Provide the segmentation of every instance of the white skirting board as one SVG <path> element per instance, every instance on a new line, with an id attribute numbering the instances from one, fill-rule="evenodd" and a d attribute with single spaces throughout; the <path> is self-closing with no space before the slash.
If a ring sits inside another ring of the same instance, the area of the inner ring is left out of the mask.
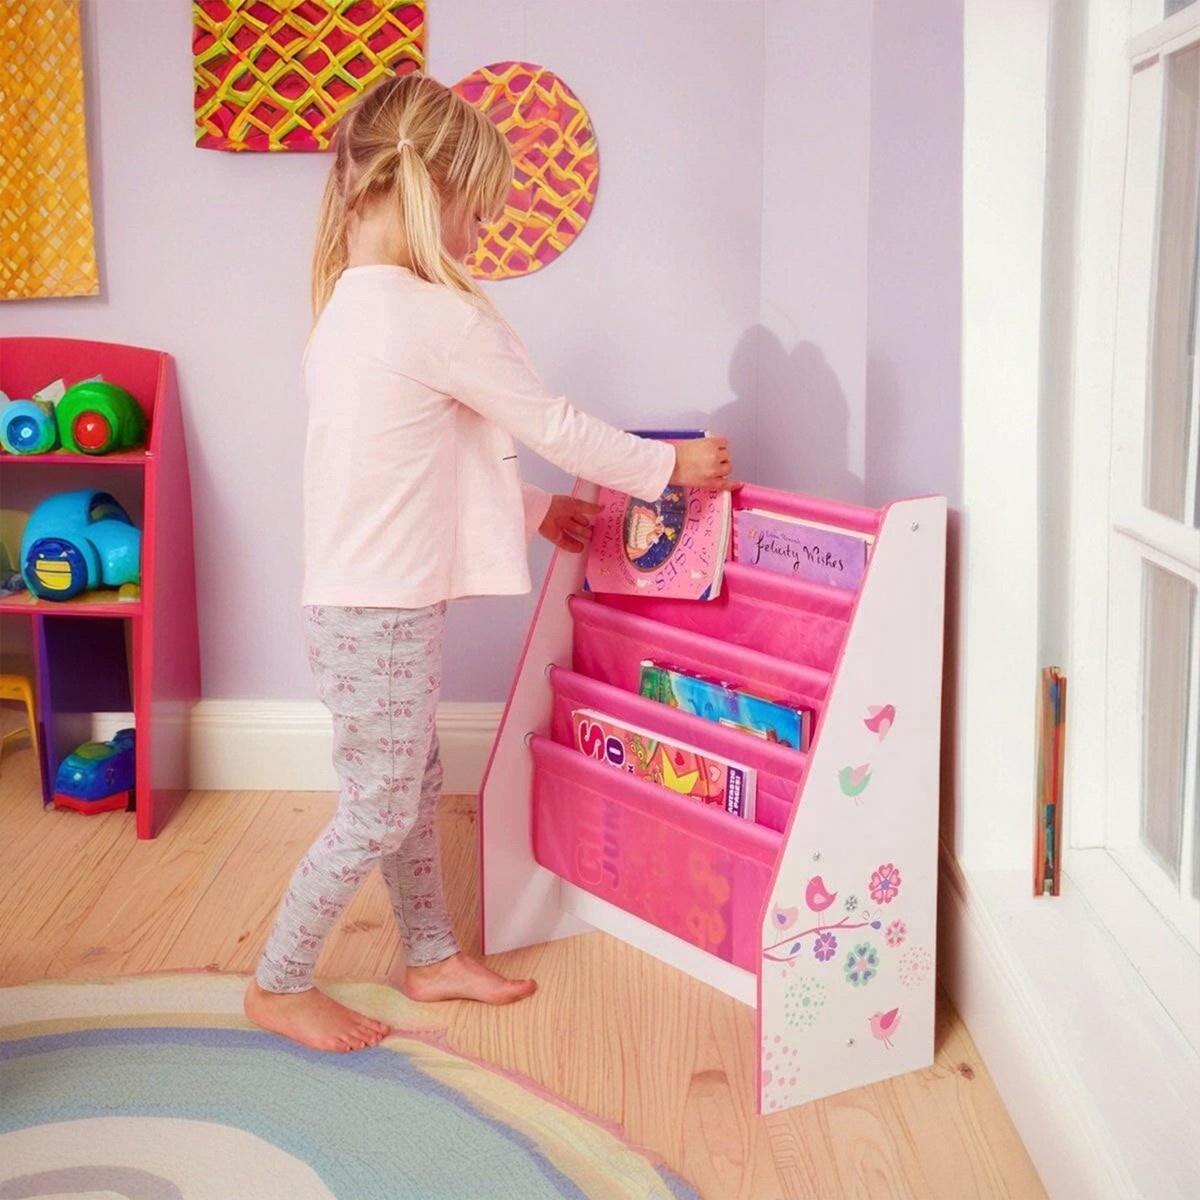
<path id="1" fill-rule="evenodd" d="M 318 701 L 214 700 L 201 701 L 191 713 L 191 787 L 198 790 L 249 790 L 336 791 L 338 786 L 331 759 L 332 725 L 328 711 Z M 478 793 L 503 709 L 501 704 L 475 703 L 447 703 L 440 706 L 437 725 L 445 776 L 445 793 Z M 105 740 L 121 727 L 132 723 L 132 714 L 97 714 L 92 735 Z"/>
<path id="2" fill-rule="evenodd" d="M 1195 1195 L 1200 1159 L 1192 1125 L 1200 1104 L 1200 1072 L 1195 1051 L 1163 1010 L 1067 876 L 1061 897 L 1033 898 L 1026 872 L 965 870 L 942 845 L 939 976 L 972 1037 L 1052 1200 L 1183 1200 Z"/>

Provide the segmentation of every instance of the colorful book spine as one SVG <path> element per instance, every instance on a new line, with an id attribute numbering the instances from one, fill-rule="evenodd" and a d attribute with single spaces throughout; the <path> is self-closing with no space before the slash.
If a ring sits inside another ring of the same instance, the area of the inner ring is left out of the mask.
<path id="1" fill-rule="evenodd" d="M 868 552 L 867 540 L 856 535 L 753 509 L 739 510 L 734 517 L 734 558 L 738 563 L 852 591 L 860 586 L 866 567 Z"/>
<path id="2" fill-rule="evenodd" d="M 1038 750 L 1039 770 L 1035 817 L 1033 888 L 1034 895 L 1060 895 L 1061 875 L 1063 780 L 1067 680 L 1056 667 L 1043 668 L 1041 680 L 1039 741 Z"/>
<path id="3" fill-rule="evenodd" d="M 755 815 L 756 772 L 751 768 L 715 757 L 687 744 L 660 738 L 657 734 L 616 720 L 605 714 L 587 708 L 572 712 L 574 746 L 588 756 L 704 804 L 718 806 L 736 817 L 753 820 Z"/>
<path id="4" fill-rule="evenodd" d="M 640 692 L 642 696 L 706 719 L 715 721 L 790 748 L 806 752 L 811 742 L 813 715 L 811 709 L 791 706 L 760 697 L 716 680 L 711 680 L 647 660 L 641 663 Z"/>

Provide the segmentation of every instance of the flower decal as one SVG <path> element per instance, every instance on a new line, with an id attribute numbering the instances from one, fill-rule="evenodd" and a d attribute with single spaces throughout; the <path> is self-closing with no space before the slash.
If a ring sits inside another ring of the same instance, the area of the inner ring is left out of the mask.
<path id="1" fill-rule="evenodd" d="M 872 875 L 869 884 L 871 898 L 877 903 L 883 904 L 890 903 L 898 895 L 901 883 L 901 878 L 899 870 L 895 865 L 890 863 L 881 865 Z"/>
<path id="2" fill-rule="evenodd" d="M 818 936 L 814 944 L 813 952 L 814 956 L 818 961 L 825 962 L 831 959 L 837 951 L 837 938 L 832 932 L 822 932 Z"/>
<path id="3" fill-rule="evenodd" d="M 784 1016 L 789 1025 L 802 1031 L 811 1028 L 826 1001 L 826 988 L 821 982 L 803 976 L 789 986 L 784 997 Z"/>
<path id="4" fill-rule="evenodd" d="M 906 923 L 902 920 L 897 919 L 891 922 L 887 927 L 884 934 L 887 945 L 891 947 L 898 947 L 904 943 L 907 933 Z"/>
<path id="5" fill-rule="evenodd" d="M 919 987 L 927 980 L 933 968 L 933 956 L 928 948 L 921 946 L 910 946 L 901 956 L 898 964 L 899 978 L 902 986 L 909 989 Z"/>
<path id="6" fill-rule="evenodd" d="M 878 954 L 873 945 L 864 942 L 856 945 L 846 958 L 844 969 L 846 981 L 855 987 L 865 986 L 877 976 L 879 963 Z"/>

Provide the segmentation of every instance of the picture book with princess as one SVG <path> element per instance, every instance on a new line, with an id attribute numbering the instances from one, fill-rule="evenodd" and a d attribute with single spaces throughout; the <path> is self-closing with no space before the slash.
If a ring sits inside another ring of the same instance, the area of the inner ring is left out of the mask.
<path id="1" fill-rule="evenodd" d="M 612 489 L 600 488 L 596 501 L 602 507 L 594 522 L 585 576 L 584 589 L 592 592 L 707 601 L 720 594 L 732 523 L 731 493 L 722 489 L 669 485 L 654 499 L 633 497 Z M 673 433 L 654 432 L 641 435 L 678 439 L 705 436 L 697 431 Z"/>

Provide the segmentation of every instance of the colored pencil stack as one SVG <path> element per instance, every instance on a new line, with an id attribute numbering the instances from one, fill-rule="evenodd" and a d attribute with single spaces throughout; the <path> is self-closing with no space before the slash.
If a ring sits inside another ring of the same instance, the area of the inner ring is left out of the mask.
<path id="1" fill-rule="evenodd" d="M 1034 895 L 1059 895 L 1061 883 L 1061 845 L 1063 790 L 1063 766 L 1067 680 L 1056 667 L 1043 668 L 1041 679 L 1039 735 L 1039 771 L 1035 826 Z"/>

